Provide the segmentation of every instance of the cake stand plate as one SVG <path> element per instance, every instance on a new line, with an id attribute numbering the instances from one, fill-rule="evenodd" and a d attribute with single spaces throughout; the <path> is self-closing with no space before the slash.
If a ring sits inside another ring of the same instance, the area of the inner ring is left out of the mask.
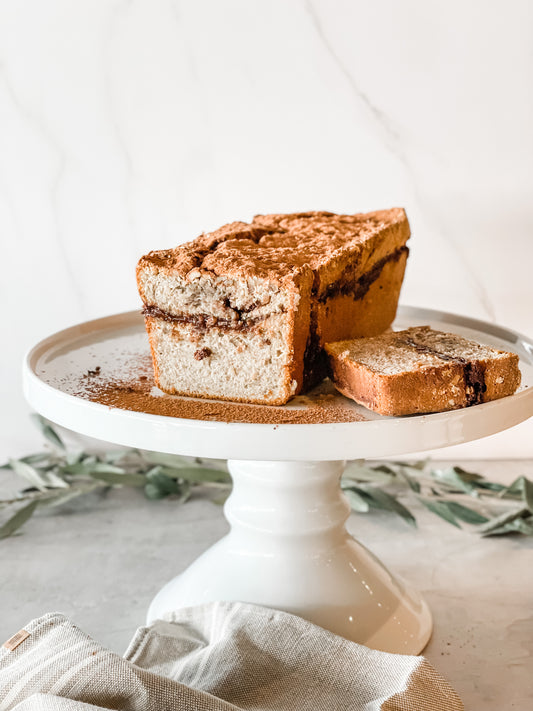
<path id="1" fill-rule="evenodd" d="M 289 424 L 215 421 L 153 414 L 114 407 L 88 400 L 79 386 L 85 372 L 119 372 L 149 351 L 142 318 L 136 311 L 81 324 L 49 337 L 30 350 L 24 365 L 24 389 L 27 400 L 41 415 L 76 432 L 118 444 L 167 453 L 228 459 L 234 487 L 224 510 L 232 530 L 160 591 L 150 606 L 148 617 L 151 621 L 174 609 L 213 600 L 240 600 L 289 611 L 347 638 L 384 651 L 415 654 L 421 651 L 431 635 L 431 615 L 422 597 L 391 574 L 369 551 L 347 534 L 344 524 L 351 510 L 338 484 L 347 459 L 397 455 L 442 447 L 481 438 L 518 424 L 533 414 L 533 342 L 515 332 L 480 321 L 432 310 L 404 307 L 399 310 L 394 329 L 426 324 L 519 354 L 523 385 L 514 396 L 452 412 L 396 418 L 381 417 L 353 404 L 354 412 L 362 421 L 339 422 L 326 420 L 316 424 Z M 320 406 L 323 390 L 282 406 L 293 411 Z"/>

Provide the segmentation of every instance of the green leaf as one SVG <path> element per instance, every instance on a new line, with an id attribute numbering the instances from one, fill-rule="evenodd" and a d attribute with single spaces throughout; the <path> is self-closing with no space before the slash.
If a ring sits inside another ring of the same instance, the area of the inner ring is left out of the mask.
<path id="1" fill-rule="evenodd" d="M 525 518 L 516 518 L 512 525 L 516 526 L 518 532 L 529 536 L 533 536 L 533 517 L 529 517 Z"/>
<path id="2" fill-rule="evenodd" d="M 439 500 L 430 500 L 422 497 L 418 497 L 419 501 L 429 510 L 456 527 L 461 528 L 460 524 L 457 521 L 449 506 L 450 502 Z"/>
<path id="3" fill-rule="evenodd" d="M 396 513 L 412 526 L 416 527 L 416 519 L 410 511 L 394 497 L 383 490 L 378 488 L 369 486 L 368 488 L 357 488 L 356 492 L 363 496 L 368 502 L 371 507 L 389 511 Z"/>
<path id="4" fill-rule="evenodd" d="M 93 464 L 100 463 L 100 459 L 95 455 L 94 454 L 90 454 L 83 452 L 85 453 L 82 453 L 80 461 L 84 463 L 85 464 Z"/>
<path id="5" fill-rule="evenodd" d="M 97 462 L 92 465 L 92 473 L 113 474 L 124 474 L 126 470 L 122 467 L 118 467 L 118 466 L 103 462 Z"/>
<path id="6" fill-rule="evenodd" d="M 506 489 L 505 485 L 499 483 L 481 480 L 474 483 L 477 489 L 483 489 L 491 491 L 500 492 Z"/>
<path id="7" fill-rule="evenodd" d="M 533 484 L 530 480 L 525 477 L 521 477 L 522 491 L 522 499 L 528 508 L 531 513 L 533 513 Z"/>
<path id="8" fill-rule="evenodd" d="M 499 515 L 491 519 L 477 530 L 483 535 L 497 535 L 502 532 L 497 529 L 504 528 L 509 524 L 512 524 L 515 520 L 529 516 L 529 512 L 527 508 L 520 508 Z M 512 527 L 507 530 L 513 530 Z"/>
<path id="9" fill-rule="evenodd" d="M 33 454 L 24 456 L 17 459 L 19 461 L 32 465 L 41 465 L 35 467 L 40 469 L 55 466 L 55 463 L 50 463 L 51 456 L 50 452 L 41 452 Z M 8 461 L 1 465 L 0 464 L 0 469 L 13 469 Z"/>
<path id="10" fill-rule="evenodd" d="M 486 522 L 490 519 L 476 511 L 457 502 L 453 501 L 449 501 L 447 504 L 450 511 L 455 517 L 467 523 L 474 524 L 481 524 Z"/>
<path id="11" fill-rule="evenodd" d="M 68 466 L 73 466 L 83 461 L 84 457 L 85 457 L 85 453 L 81 451 L 75 452 L 68 452 L 66 455 L 66 462 Z"/>
<path id="12" fill-rule="evenodd" d="M 481 477 L 477 474 L 467 472 L 459 467 L 456 466 L 441 470 L 437 469 L 430 472 L 434 479 L 456 491 L 462 491 L 469 494 L 473 493 L 475 489 L 474 482 Z"/>
<path id="13" fill-rule="evenodd" d="M 145 496 L 151 500 L 155 500 L 165 498 L 169 495 L 163 491 L 154 483 L 147 483 L 144 488 Z"/>
<path id="14" fill-rule="evenodd" d="M 78 462 L 64 465 L 58 467 L 58 473 L 61 475 L 71 475 L 75 476 L 80 475 L 85 476 L 89 476 L 91 470 L 91 466 L 82 462 Z"/>
<path id="15" fill-rule="evenodd" d="M 488 537 L 500 535 L 513 534 L 517 533 L 529 536 L 533 536 L 533 517 L 524 518 L 518 517 L 500 526 L 483 533 L 483 537 Z"/>
<path id="16" fill-rule="evenodd" d="M 394 478 L 395 474 L 390 468 L 373 468 L 362 465 L 356 462 L 348 462 L 344 470 L 343 479 L 345 480 L 357 482 L 388 483 Z"/>
<path id="17" fill-rule="evenodd" d="M 70 487 L 69 483 L 59 476 L 53 471 L 48 471 L 42 474 L 42 475 L 47 487 L 61 489 L 69 488 Z"/>
<path id="18" fill-rule="evenodd" d="M 160 472 L 155 472 L 147 476 L 147 482 L 144 487 L 145 495 L 150 499 L 158 499 L 165 498 L 171 495 L 179 495 L 181 492 L 181 486 L 173 479 Z"/>
<path id="19" fill-rule="evenodd" d="M 146 476 L 142 474 L 132 473 L 119 473 L 107 471 L 101 471 L 92 469 L 89 474 L 92 479 L 104 482 L 109 485 L 116 486 L 116 485 L 121 486 L 144 487 L 146 483 Z"/>
<path id="20" fill-rule="evenodd" d="M 91 476 L 95 474 L 126 474 L 126 469 L 107 463 L 94 461 L 91 457 L 84 460 L 77 463 L 60 467 L 59 472 L 65 474 Z"/>
<path id="21" fill-rule="evenodd" d="M 10 536 L 24 524 L 33 514 L 39 503 L 38 501 L 33 501 L 20 509 L 0 527 L 0 539 L 6 538 Z"/>
<path id="22" fill-rule="evenodd" d="M 156 467 L 149 472 L 145 478 L 145 492 L 148 498 L 163 498 L 170 495 L 178 495 L 182 493 L 182 488 L 176 480 L 168 476 L 161 471 L 163 467 Z"/>
<path id="23" fill-rule="evenodd" d="M 146 476 L 150 476 L 154 473 L 161 473 L 171 479 L 176 480 L 182 480 L 182 474 L 183 468 L 177 468 L 161 465 L 156 465 L 148 470 L 146 473 Z"/>
<path id="24" fill-rule="evenodd" d="M 501 496 L 505 498 L 512 497 L 520 497 L 527 507 L 530 512 L 533 513 L 533 482 L 523 476 L 520 476 L 508 487 L 502 491 Z"/>
<path id="25" fill-rule="evenodd" d="M 142 456 L 144 460 L 151 464 L 158 465 L 167 466 L 171 468 L 191 467 L 191 463 L 190 459 L 182 456 L 164 453 L 143 451 Z"/>
<path id="26" fill-rule="evenodd" d="M 393 467 L 386 464 L 380 464 L 375 466 L 370 467 L 370 470 L 376 472 L 380 472 L 388 475 L 392 478 L 396 477 L 397 472 Z"/>
<path id="27" fill-rule="evenodd" d="M 478 473 L 468 471 L 457 465 L 451 468 L 465 481 L 472 482 L 476 482 L 480 481 L 484 479 L 484 477 Z"/>
<path id="28" fill-rule="evenodd" d="M 32 413 L 30 416 L 34 422 L 39 428 L 44 437 L 55 447 L 65 451 L 65 445 L 60 437 L 48 421 L 40 415 L 36 413 Z"/>
<path id="29" fill-rule="evenodd" d="M 416 493 L 420 493 L 421 489 L 421 486 L 418 480 L 414 478 L 407 473 L 407 468 L 403 467 L 399 467 L 399 473 L 401 477 L 405 480 L 408 485 L 410 489 Z"/>
<path id="30" fill-rule="evenodd" d="M 231 477 L 226 471 L 200 467 L 184 467 L 179 470 L 179 476 L 184 479 L 192 483 L 214 482 L 229 483 L 231 482 Z"/>
<path id="31" fill-rule="evenodd" d="M 68 464 L 63 466 L 59 466 L 58 471 L 60 475 L 68 474 L 74 476 L 90 476 L 90 472 L 92 471 L 93 464 L 82 461 L 72 464 Z"/>
<path id="32" fill-rule="evenodd" d="M 34 464 L 38 464 L 46 461 L 50 459 L 50 452 L 41 452 L 30 455 L 26 455 L 19 460 L 32 465 Z"/>
<path id="33" fill-rule="evenodd" d="M 33 486 L 41 491 L 46 491 L 46 483 L 39 472 L 34 467 L 27 463 L 20 460 L 10 459 L 9 464 L 12 470 L 18 475 L 24 478 L 32 484 Z"/>
<path id="34" fill-rule="evenodd" d="M 367 500 L 365 499 L 352 488 L 348 487 L 343 489 L 343 492 L 347 499 L 350 505 L 351 509 L 357 512 L 366 512 L 369 510 L 370 506 Z"/>

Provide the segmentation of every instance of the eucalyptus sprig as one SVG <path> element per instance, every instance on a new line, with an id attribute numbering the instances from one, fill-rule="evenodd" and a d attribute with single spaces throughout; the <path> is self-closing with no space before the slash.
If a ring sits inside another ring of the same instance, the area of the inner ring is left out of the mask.
<path id="1" fill-rule="evenodd" d="M 0 527 L 0 539 L 9 537 L 19 530 L 38 508 L 58 506 L 77 497 L 115 487 L 127 486 L 142 489 L 148 499 L 172 498 L 181 503 L 186 502 L 196 486 L 219 490 L 213 501 L 220 504 L 230 495 L 231 479 L 224 461 L 200 459 L 133 449 L 110 451 L 103 454 L 69 450 L 51 423 L 38 415 L 32 415 L 49 445 L 45 451 L 9 461 L 0 468 L 10 470 L 26 481 L 26 485 L 14 498 L 0 499 L 0 508 L 5 507 L 9 512 L 7 519 Z M 358 461 L 348 463 L 341 484 L 353 510 L 362 514 L 377 509 L 398 515 L 410 525 L 417 526 L 415 516 L 402 499 L 417 501 L 430 511 L 454 526 L 461 529 L 463 523 L 472 524 L 483 537 L 513 533 L 533 536 L 533 482 L 522 476 L 507 487 L 456 466 L 440 469 L 431 467 L 429 461 L 382 463 L 374 466 Z"/>

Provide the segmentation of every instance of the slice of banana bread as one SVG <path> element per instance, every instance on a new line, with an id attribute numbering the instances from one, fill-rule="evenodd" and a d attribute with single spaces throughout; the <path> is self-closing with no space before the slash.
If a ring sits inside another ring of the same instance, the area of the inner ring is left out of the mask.
<path id="1" fill-rule="evenodd" d="M 152 252 L 140 259 L 136 273 L 152 351 L 156 382 L 161 389 L 170 393 L 255 403 L 282 404 L 295 394 L 309 388 L 325 376 L 328 364 L 323 349 L 324 342 L 382 333 L 394 320 L 408 252 L 405 244 L 410 234 L 407 218 L 402 208 L 365 214 L 344 215 L 322 212 L 256 216 L 251 224 L 235 222 L 174 249 Z"/>
<path id="2" fill-rule="evenodd" d="M 453 334 L 432 330 L 428 325 L 368 338 L 349 340 L 326 344 L 334 384 L 340 392 L 379 414 L 394 416 L 452 410 L 485 402 L 513 394 L 520 383 L 519 357 L 515 354 L 497 350 Z"/>

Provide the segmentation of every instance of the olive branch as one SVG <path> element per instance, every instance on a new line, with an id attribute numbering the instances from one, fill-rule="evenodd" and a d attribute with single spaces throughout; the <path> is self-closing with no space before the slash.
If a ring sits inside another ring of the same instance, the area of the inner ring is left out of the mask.
<path id="1" fill-rule="evenodd" d="M 215 503 L 223 503 L 231 491 L 231 480 L 225 461 L 195 458 L 130 449 L 113 450 L 100 454 L 69 449 L 51 423 L 35 413 L 32 418 L 46 440 L 47 446 L 44 451 L 8 461 L 0 469 L 9 470 L 25 481 L 25 485 L 14 498 L 0 499 L 0 508 L 8 512 L 0 529 L 0 539 L 14 535 L 39 508 L 59 506 L 78 497 L 99 491 L 103 493 L 111 487 L 132 487 L 140 489 L 148 499 L 172 498 L 178 503 L 186 503 L 195 487 L 200 492 L 216 490 Z M 363 513 L 382 510 L 399 516 L 410 525 L 417 526 L 416 518 L 408 506 L 414 500 L 453 526 L 471 525 L 483 536 L 511 534 L 533 535 L 533 482 L 522 475 L 509 486 L 488 480 L 480 474 L 467 471 L 458 466 L 435 468 L 428 460 L 413 462 L 390 462 L 373 465 L 359 461 L 349 462 L 340 483 L 353 511 Z"/>

